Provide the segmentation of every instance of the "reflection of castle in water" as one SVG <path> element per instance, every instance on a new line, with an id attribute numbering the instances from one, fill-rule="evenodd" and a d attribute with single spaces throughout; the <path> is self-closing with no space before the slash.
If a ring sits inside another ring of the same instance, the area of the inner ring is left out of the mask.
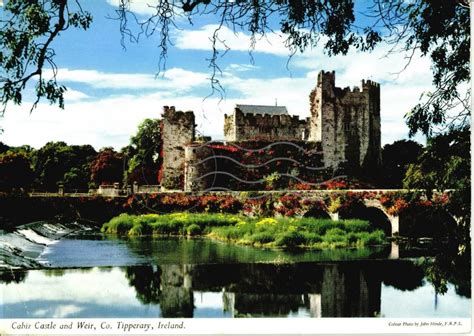
<path id="1" fill-rule="evenodd" d="M 143 272 L 143 268 L 152 267 L 148 266 L 127 270 L 129 279 L 141 274 L 147 274 L 147 279 L 142 279 L 137 287 L 137 281 L 133 282 L 139 298 L 145 293 L 155 295 L 154 299 L 146 298 L 146 302 L 159 302 L 163 317 L 193 317 L 195 297 L 198 292 L 209 292 L 222 293 L 222 310 L 230 316 L 278 316 L 301 315 L 312 317 L 374 317 L 380 312 L 381 301 L 381 285 L 382 281 L 397 287 L 406 288 L 420 286 L 424 273 L 410 262 L 390 263 L 386 261 L 373 261 L 364 263 L 344 262 L 325 264 L 306 263 L 290 264 L 266 264 L 162 265 L 154 272 Z M 412 280 L 399 280 L 399 274 L 410 274 Z M 158 291 L 150 289 L 152 287 L 159 287 Z"/>

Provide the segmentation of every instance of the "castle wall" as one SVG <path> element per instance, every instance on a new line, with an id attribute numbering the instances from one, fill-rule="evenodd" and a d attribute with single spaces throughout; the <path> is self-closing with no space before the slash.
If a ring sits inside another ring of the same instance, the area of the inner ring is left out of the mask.
<path id="1" fill-rule="evenodd" d="M 213 155 L 212 149 L 202 144 L 193 144 L 185 147 L 185 166 L 184 191 L 188 192 L 195 191 L 202 191 L 212 187 L 212 180 L 213 176 L 204 176 L 207 174 L 215 170 L 215 163 L 214 159 L 204 160 Z"/>
<path id="2" fill-rule="evenodd" d="M 193 144 L 185 147 L 185 191 L 222 190 L 226 189 L 237 190 L 263 190 L 267 188 L 276 189 L 293 189 L 304 181 L 308 183 L 319 183 L 328 178 L 328 172 L 324 169 L 314 169 L 322 167 L 322 156 L 320 143 L 301 141 L 291 141 L 291 144 L 283 143 L 276 144 L 272 141 L 250 141 L 228 143 L 216 142 L 201 144 Z M 284 174 L 279 179 L 270 185 L 265 178 L 274 173 Z"/>
<path id="3" fill-rule="evenodd" d="M 241 141 L 258 140 L 273 141 L 284 140 L 293 141 L 306 140 L 308 137 L 308 120 L 300 120 L 298 116 L 283 115 L 255 114 L 244 114 L 237 107 L 233 115 L 225 116 L 224 129 L 225 141 Z"/>
<path id="4" fill-rule="evenodd" d="M 176 111 L 174 107 L 165 106 L 163 110 L 162 121 L 163 160 L 162 168 L 163 172 L 161 180 L 161 185 L 164 189 L 171 190 L 182 190 L 184 185 L 185 151 L 185 146 L 192 143 L 195 137 L 195 120 L 193 112 L 190 111 L 186 112 Z"/>
<path id="5" fill-rule="evenodd" d="M 348 88 L 342 89 L 335 86 L 335 73 L 322 71 L 318 76 L 317 86 L 310 94 L 311 117 L 310 124 L 310 141 L 321 141 L 323 149 L 325 166 L 336 168 L 342 164 L 348 167 L 354 168 L 377 167 L 380 163 L 381 152 L 380 147 L 380 88 L 377 83 L 370 81 L 362 81 L 362 91 L 357 87 L 352 90 Z"/>

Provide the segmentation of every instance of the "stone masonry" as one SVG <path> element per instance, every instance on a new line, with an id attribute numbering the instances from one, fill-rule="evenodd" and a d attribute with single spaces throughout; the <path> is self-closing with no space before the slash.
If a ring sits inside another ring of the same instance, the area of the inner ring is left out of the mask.
<path id="1" fill-rule="evenodd" d="M 366 169 L 379 167 L 381 160 L 380 100 L 380 88 L 379 84 L 369 80 L 362 80 L 362 90 L 356 86 L 352 91 L 349 87 L 342 89 L 335 86 L 335 73 L 321 71 L 318 75 L 317 85 L 310 95 L 310 127 L 309 141 L 321 142 L 323 150 L 325 166 L 335 168 L 343 164 L 347 167 Z"/>
<path id="2" fill-rule="evenodd" d="M 285 107 L 281 106 L 245 105 L 237 105 L 232 115 L 225 115 L 224 128 L 224 134 L 226 141 L 246 141 L 255 140 L 278 141 L 286 140 L 289 141 L 307 140 L 308 136 L 308 120 L 300 120 L 298 116 L 290 116 Z"/>
<path id="3" fill-rule="evenodd" d="M 164 106 L 162 118 L 162 140 L 163 156 L 161 184 L 162 188 L 168 190 L 182 190 L 184 186 L 185 151 L 185 147 L 193 143 L 195 139 L 195 119 L 193 111 L 186 112 L 176 111 L 174 106 Z"/>
<path id="4" fill-rule="evenodd" d="M 298 116 L 290 116 L 284 106 L 237 105 L 232 115 L 225 115 L 224 132 L 226 142 L 242 142 L 255 140 L 270 141 L 305 141 L 321 143 L 324 167 L 335 172 L 340 168 L 344 168 L 346 172 L 356 173 L 362 171 L 369 172 L 378 168 L 381 162 L 380 94 L 379 84 L 369 80 L 362 80 L 361 88 L 340 88 L 335 86 L 335 73 L 322 71 L 318 75 L 316 87 L 310 94 L 310 117 L 301 121 Z M 203 143 L 199 144 L 195 139 L 195 121 L 193 112 L 176 111 L 174 107 L 165 106 L 162 117 L 163 161 L 161 184 L 164 190 L 184 189 L 188 191 L 203 190 L 207 185 L 205 181 L 196 178 L 212 172 L 215 168 L 212 162 L 203 160 L 212 154 Z"/>

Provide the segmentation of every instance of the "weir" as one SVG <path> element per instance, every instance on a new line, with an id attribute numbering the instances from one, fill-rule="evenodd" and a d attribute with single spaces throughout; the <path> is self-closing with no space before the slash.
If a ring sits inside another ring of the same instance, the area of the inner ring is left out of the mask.
<path id="1" fill-rule="evenodd" d="M 0 237 L 0 270 L 5 269 L 27 268 L 32 269 L 45 267 L 37 259 L 48 245 L 54 244 L 58 240 L 72 233 L 82 231 L 90 230 L 92 228 L 77 223 L 73 223 L 65 225 L 55 223 L 53 224 L 46 222 L 35 222 L 20 226 L 10 233 L 3 233 Z"/>

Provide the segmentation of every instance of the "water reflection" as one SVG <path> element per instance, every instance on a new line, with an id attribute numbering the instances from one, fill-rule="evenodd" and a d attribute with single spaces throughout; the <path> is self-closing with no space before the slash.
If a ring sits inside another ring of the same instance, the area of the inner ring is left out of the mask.
<path id="1" fill-rule="evenodd" d="M 423 317 L 470 317 L 470 300 L 449 281 L 446 282 L 446 293 L 440 296 L 428 280 L 423 263 L 416 260 L 371 260 L 322 263 L 308 262 L 288 264 L 263 263 L 209 264 L 171 264 L 100 268 L 45 270 L 1 273 L 0 289 L 3 294 L 1 318 L 24 317 L 258 317 L 262 316 L 295 317 L 372 317 L 376 316 Z"/>

